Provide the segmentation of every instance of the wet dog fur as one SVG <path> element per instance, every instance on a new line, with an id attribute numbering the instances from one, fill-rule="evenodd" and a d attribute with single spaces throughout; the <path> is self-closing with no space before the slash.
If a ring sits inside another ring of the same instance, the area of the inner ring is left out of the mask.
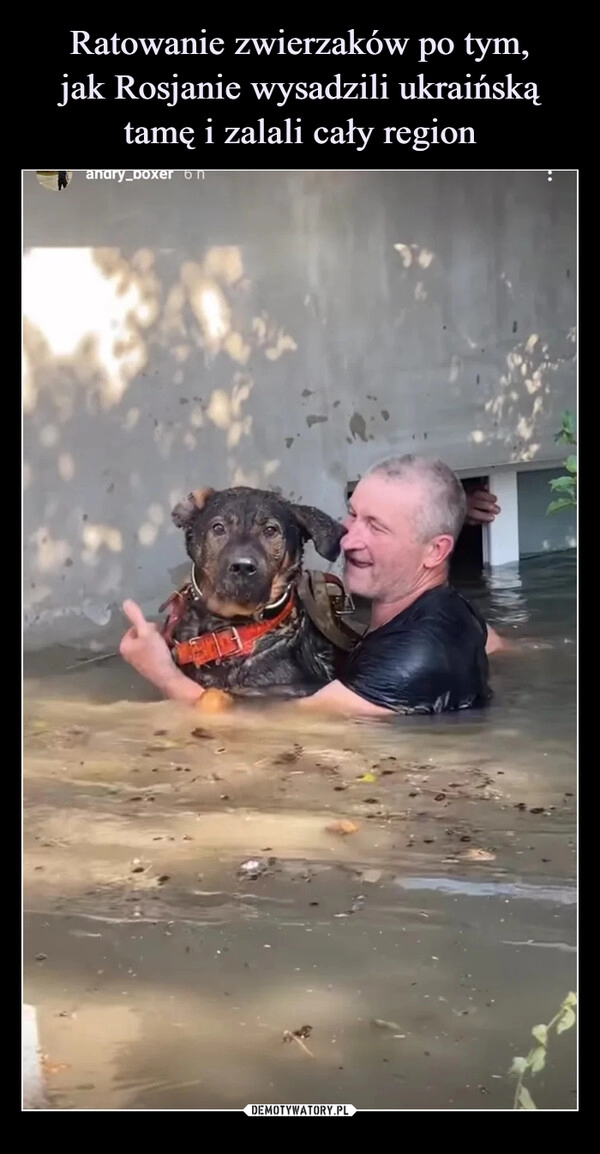
<path id="1" fill-rule="evenodd" d="M 301 573 L 304 544 L 310 539 L 319 555 L 332 563 L 339 557 L 343 526 L 319 509 L 288 502 L 273 492 L 247 487 L 236 487 L 218 491 L 208 488 L 194 492 L 172 510 L 172 520 L 184 533 L 187 553 L 193 565 L 198 597 L 189 605 L 173 631 L 173 641 L 180 642 L 230 626 L 239 626 L 259 619 L 266 607 L 277 603 Z M 293 612 L 285 621 L 259 638 L 251 655 L 228 657 L 218 664 L 181 666 L 183 672 L 206 690 L 221 690 L 231 698 L 260 696 L 297 697 L 315 692 L 334 677 L 335 646 L 318 631 L 296 596 Z"/>

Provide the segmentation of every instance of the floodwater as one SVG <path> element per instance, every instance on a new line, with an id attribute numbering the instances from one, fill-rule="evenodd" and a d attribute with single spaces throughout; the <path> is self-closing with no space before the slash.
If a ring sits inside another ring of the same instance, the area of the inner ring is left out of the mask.
<path id="1" fill-rule="evenodd" d="M 533 1025 L 550 1021 L 569 991 L 576 991 L 576 560 L 572 554 L 522 562 L 519 571 L 465 587 L 498 629 L 520 643 L 520 652 L 492 659 L 494 703 L 485 715 L 353 724 L 295 716 L 292 707 L 207 718 L 177 704 L 157 701 L 119 659 L 78 665 L 83 654 L 64 649 L 33 655 L 26 663 L 24 718 L 24 1001 L 36 1007 L 49 1106 L 55 1109 L 242 1109 L 249 1103 L 347 1103 L 361 1109 L 512 1109 L 515 1083 L 506 1075 L 513 1057 L 529 1052 Z M 538 1109 L 576 1109 L 576 1029 L 550 1038 L 547 1068 L 527 1082 Z"/>

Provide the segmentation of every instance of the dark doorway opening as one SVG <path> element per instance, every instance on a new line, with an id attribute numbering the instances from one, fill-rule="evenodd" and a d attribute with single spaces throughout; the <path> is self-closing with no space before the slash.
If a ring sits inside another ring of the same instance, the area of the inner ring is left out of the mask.
<path id="1" fill-rule="evenodd" d="M 467 579 L 481 576 L 484 566 L 483 529 L 482 525 L 473 526 L 465 525 L 456 544 L 451 561 L 450 571 L 451 579 Z M 467 493 L 487 488 L 488 477 L 478 477 L 463 480 L 463 487 Z"/>

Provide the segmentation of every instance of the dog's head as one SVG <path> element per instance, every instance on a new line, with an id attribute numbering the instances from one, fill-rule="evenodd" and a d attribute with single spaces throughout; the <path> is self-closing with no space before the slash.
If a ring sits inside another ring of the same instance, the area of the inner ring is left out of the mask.
<path id="1" fill-rule="evenodd" d="M 195 566 L 195 579 L 205 604 L 212 613 L 220 617 L 251 616 L 278 600 L 300 566 L 305 541 L 312 540 L 318 553 L 330 562 L 338 558 L 344 529 L 342 525 L 317 508 L 289 503 L 272 492 L 246 487 L 237 487 L 218 491 L 209 488 L 195 491 L 172 510 L 172 518 L 175 524 L 184 530 L 188 555 Z"/>

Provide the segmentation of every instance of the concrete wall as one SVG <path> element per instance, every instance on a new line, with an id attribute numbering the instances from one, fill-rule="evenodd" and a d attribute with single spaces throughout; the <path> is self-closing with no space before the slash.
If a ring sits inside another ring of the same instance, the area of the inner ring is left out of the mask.
<path id="1" fill-rule="evenodd" d="M 560 494 L 553 494 L 549 486 L 550 480 L 564 474 L 564 469 L 523 472 L 518 478 L 519 526 L 519 540 L 521 556 L 526 556 L 575 548 L 577 543 L 577 530 L 576 511 L 572 509 L 561 510 L 550 515 L 546 515 L 548 504 Z"/>
<path id="2" fill-rule="evenodd" d="M 33 172 L 24 174 L 24 581 L 26 645 L 35 646 L 108 624 L 115 605 L 131 593 L 153 610 L 170 589 L 173 570 L 183 558 L 183 541 L 168 519 L 174 501 L 193 486 L 247 483 L 279 487 L 283 493 L 342 515 L 345 485 L 384 454 L 418 451 L 441 455 L 456 469 L 485 472 L 487 466 L 535 461 L 550 467 L 565 454 L 552 440 L 564 408 L 575 408 L 576 190 L 575 174 L 506 173 L 206 173 L 206 179 L 186 181 L 180 172 L 169 182 L 91 182 L 79 171 L 60 194 L 40 187 Z"/>

